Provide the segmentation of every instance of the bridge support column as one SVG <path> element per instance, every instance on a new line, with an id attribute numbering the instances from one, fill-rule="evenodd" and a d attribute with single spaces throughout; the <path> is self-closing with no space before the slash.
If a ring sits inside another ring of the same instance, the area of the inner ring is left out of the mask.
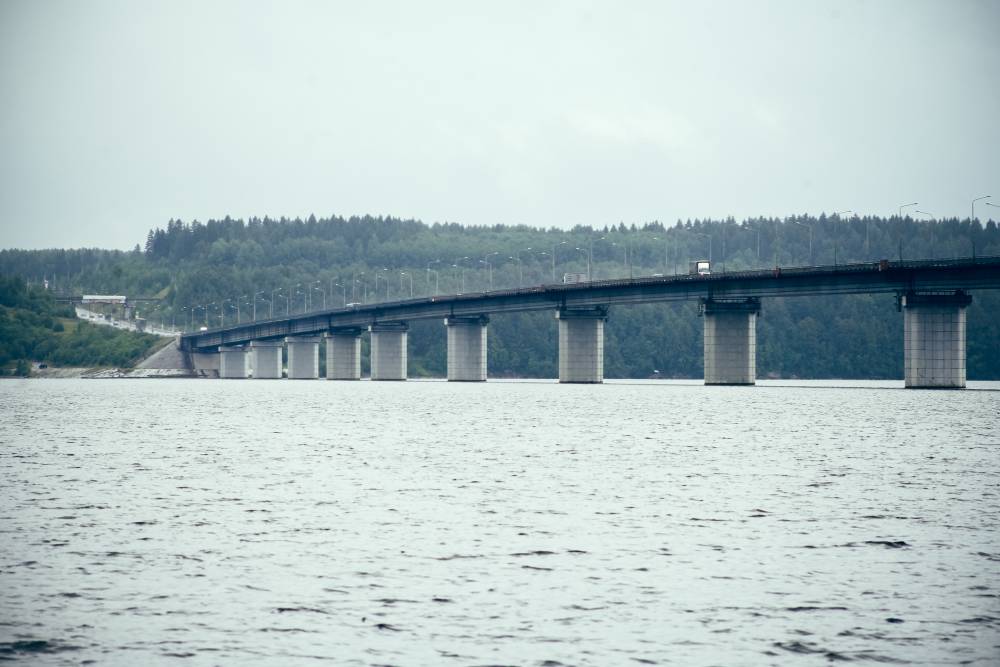
<path id="1" fill-rule="evenodd" d="M 284 345 L 281 341 L 272 341 L 254 340 L 250 344 L 253 379 L 281 379 L 283 366 L 282 353 Z"/>
<path id="2" fill-rule="evenodd" d="M 447 381 L 482 382 L 487 379 L 487 326 L 489 319 L 486 315 L 475 317 L 449 317 L 444 320 L 447 330 Z"/>
<path id="3" fill-rule="evenodd" d="M 192 367 L 198 376 L 206 376 L 211 377 L 219 375 L 220 365 L 220 353 L 216 352 L 193 351 L 190 356 Z"/>
<path id="4" fill-rule="evenodd" d="M 704 312 L 704 384 L 709 385 L 755 385 L 756 367 L 756 321 L 760 308 L 760 301 L 756 297 L 729 301 L 703 300 L 702 305 Z"/>
<path id="5" fill-rule="evenodd" d="M 904 356 L 905 388 L 965 388 L 966 381 L 966 308 L 971 302 L 971 296 L 962 290 L 946 294 L 932 294 L 908 293 L 901 299 L 904 312 Z"/>
<path id="6" fill-rule="evenodd" d="M 244 379 L 248 377 L 247 358 L 246 352 L 243 346 L 219 346 L 219 377 L 225 379 Z"/>
<path id="7" fill-rule="evenodd" d="M 372 381 L 397 380 L 407 380 L 407 338 L 408 326 L 404 323 L 378 323 L 370 326 L 369 330 L 371 334 L 371 377 Z"/>
<path id="8" fill-rule="evenodd" d="M 295 337 L 286 337 L 285 341 L 288 349 L 287 374 L 288 379 L 317 379 L 319 375 L 319 350 L 320 336 L 297 336 Z"/>
<path id="9" fill-rule="evenodd" d="M 608 312 L 606 306 L 586 309 L 559 309 L 555 315 L 559 322 L 559 383 L 602 383 L 604 366 L 604 324 Z"/>
<path id="10" fill-rule="evenodd" d="M 345 329 L 341 330 L 333 330 L 325 334 L 326 344 L 326 380 L 360 380 L 361 374 L 361 339 L 362 329 Z"/>

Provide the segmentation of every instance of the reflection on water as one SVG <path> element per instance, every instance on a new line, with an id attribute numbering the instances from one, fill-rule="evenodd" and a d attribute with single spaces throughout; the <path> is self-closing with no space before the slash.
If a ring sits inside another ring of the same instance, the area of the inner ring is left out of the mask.
<path id="1" fill-rule="evenodd" d="M 324 659 L 343 665 L 807 664 L 841 661 L 995 664 L 1000 643 L 1000 455 L 1000 391 L 930 392 L 883 388 L 723 387 L 664 382 L 569 386 L 539 382 L 443 383 L 50 380 L 0 382 L 0 656 L 35 664 L 138 664 L 195 660 L 195 664 L 297 664 Z"/>

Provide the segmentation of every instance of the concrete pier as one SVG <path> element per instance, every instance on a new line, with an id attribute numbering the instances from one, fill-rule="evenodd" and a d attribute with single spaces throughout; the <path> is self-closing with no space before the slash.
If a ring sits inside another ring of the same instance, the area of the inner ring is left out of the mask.
<path id="1" fill-rule="evenodd" d="M 287 379 L 317 379 L 319 375 L 319 344 L 322 339 L 318 336 L 297 336 L 285 338 L 288 352 L 287 367 Z"/>
<path id="2" fill-rule="evenodd" d="M 284 346 L 282 341 L 273 341 L 255 340 L 250 343 L 252 373 L 253 379 L 281 379 L 283 374 L 283 362 L 282 355 Z"/>
<path id="3" fill-rule="evenodd" d="M 559 383 L 603 383 L 604 349 L 604 324 L 608 312 L 606 306 L 586 309 L 561 309 L 556 312 L 556 317 L 559 321 Z"/>
<path id="4" fill-rule="evenodd" d="M 371 325 L 369 329 L 371 336 L 371 379 L 375 381 L 394 380 L 407 380 L 407 351 L 408 325 L 404 323 L 379 323 Z"/>
<path id="5" fill-rule="evenodd" d="M 219 346 L 219 377 L 226 379 L 244 379 L 248 377 L 248 362 L 246 352 L 243 346 Z"/>
<path id="6" fill-rule="evenodd" d="M 487 379 L 487 326 L 490 319 L 484 315 L 475 317 L 451 317 L 444 320 L 447 330 L 447 381 L 482 382 Z"/>
<path id="7" fill-rule="evenodd" d="M 218 376 L 220 368 L 220 354 L 217 352 L 192 352 L 190 356 L 192 368 L 197 376 Z"/>
<path id="8" fill-rule="evenodd" d="M 345 329 L 341 330 L 333 330 L 325 334 L 326 346 L 326 380 L 360 380 L 361 374 L 361 341 L 362 329 Z"/>
<path id="9" fill-rule="evenodd" d="M 908 293 L 901 298 L 904 315 L 904 362 L 905 388 L 965 388 L 966 381 L 966 308 L 971 302 L 971 295 L 960 290 L 951 293 L 933 294 Z"/>
<path id="10" fill-rule="evenodd" d="M 760 301 L 756 297 L 735 300 L 723 301 L 708 299 L 702 302 L 704 314 L 704 384 L 709 385 L 754 385 L 756 375 L 756 321 L 760 308 Z"/>

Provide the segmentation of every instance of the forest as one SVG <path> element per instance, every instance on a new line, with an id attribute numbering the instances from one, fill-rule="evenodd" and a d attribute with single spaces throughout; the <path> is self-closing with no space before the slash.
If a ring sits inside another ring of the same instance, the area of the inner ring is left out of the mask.
<path id="1" fill-rule="evenodd" d="M 61 294 L 110 293 L 161 299 L 138 314 L 179 329 L 191 329 L 323 308 L 444 293 L 480 291 L 562 281 L 565 273 L 581 273 L 599 279 L 687 272 L 689 260 L 710 259 L 714 272 L 779 266 L 830 265 L 881 259 L 926 259 L 1000 255 L 1000 233 L 994 221 L 901 216 L 824 215 L 749 219 L 653 221 L 642 224 L 543 229 L 519 225 L 469 226 L 372 216 L 293 219 L 250 218 L 184 222 L 176 219 L 152 231 L 130 251 L 92 249 L 0 250 L 0 272 Z M 765 300 L 758 326 L 757 376 L 815 378 L 902 378 L 902 319 L 891 294 Z M 655 304 L 613 308 L 606 329 L 606 376 L 698 378 L 702 374 L 701 324 L 695 303 L 677 305 Z M 489 367 L 492 376 L 549 377 L 556 376 L 556 323 L 551 313 L 494 315 L 489 328 Z M 968 311 L 968 378 L 1000 380 L 1000 294 L 979 290 Z M 410 371 L 415 377 L 445 375 L 445 332 L 441 322 L 412 322 L 410 340 Z"/>

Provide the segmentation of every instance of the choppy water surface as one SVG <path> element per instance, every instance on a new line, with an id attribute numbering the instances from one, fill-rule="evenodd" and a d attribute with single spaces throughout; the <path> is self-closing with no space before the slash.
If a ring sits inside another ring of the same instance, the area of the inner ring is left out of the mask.
<path id="1" fill-rule="evenodd" d="M 830 661 L 996 664 L 1000 655 L 1000 391 L 931 392 L 884 388 L 786 387 L 718 388 L 666 382 L 575 386 L 525 382 L 488 384 L 173 380 L 50 380 L 0 382 L 0 657 L 35 664 L 306 664 L 323 660 L 345 665 L 823 664 Z"/>

